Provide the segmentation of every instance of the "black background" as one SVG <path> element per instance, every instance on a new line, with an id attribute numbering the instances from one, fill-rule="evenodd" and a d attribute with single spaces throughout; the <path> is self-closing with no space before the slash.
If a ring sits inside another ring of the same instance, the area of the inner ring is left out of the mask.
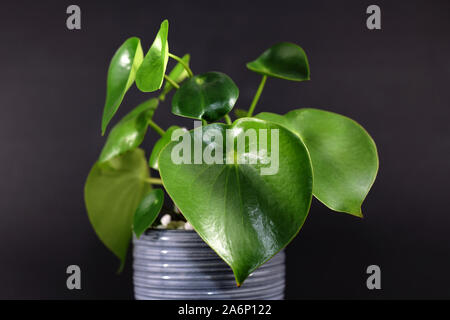
<path id="1" fill-rule="evenodd" d="M 189 51 L 194 72 L 222 71 L 231 76 L 240 88 L 239 108 L 249 106 L 261 77 L 245 69 L 245 63 L 255 58 L 266 48 L 279 41 L 291 41 L 300 44 L 308 54 L 312 81 L 300 83 L 269 79 L 257 110 L 283 113 L 298 107 L 317 107 L 346 115 L 358 121 L 370 132 L 378 146 L 380 161 L 378 177 L 363 206 L 364 219 L 332 212 L 314 200 L 309 217 L 298 237 L 288 247 L 287 298 L 450 298 L 450 216 L 447 208 L 450 149 L 449 102 L 450 2 L 446 1 L 226 1 L 151 1 L 2 2 L 0 6 L 0 105 L 0 298 L 51 299 L 133 298 L 130 258 L 122 275 L 114 274 L 119 263 L 97 238 L 88 221 L 83 200 L 83 184 L 90 168 L 98 156 L 105 139 L 100 136 L 101 115 L 105 96 L 106 72 L 114 51 L 128 36 L 140 36 L 146 52 L 163 18 L 170 20 L 170 51 L 180 56 Z M 82 13 L 82 30 L 72 32 L 66 28 L 66 7 L 71 4 L 80 5 Z M 366 267 L 372 264 L 380 265 L 382 273 L 382 290 L 369 291 L 366 287 Z M 78 264 L 82 271 L 82 290 L 69 291 L 66 287 L 66 266 Z M 382 12 L 382 30 L 371 31 L 366 28 L 366 7 L 378 3 Z M 155 120 L 164 127 L 176 122 L 191 126 L 191 122 L 171 116 L 167 102 L 155 115 Z M 127 95 L 122 108 L 114 121 L 147 96 L 133 87 Z M 157 136 L 151 130 L 144 145 L 148 153 Z"/>

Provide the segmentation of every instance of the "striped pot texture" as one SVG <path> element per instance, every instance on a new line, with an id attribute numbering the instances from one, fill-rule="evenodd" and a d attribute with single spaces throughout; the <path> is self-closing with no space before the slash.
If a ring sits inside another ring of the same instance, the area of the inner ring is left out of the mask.
<path id="1" fill-rule="evenodd" d="M 285 280 L 285 253 L 282 251 L 250 275 L 241 287 L 237 287 L 232 270 L 198 235 L 195 231 L 181 230 L 166 230 L 152 229 L 146 231 L 139 239 L 133 238 L 134 248 L 133 253 L 134 259 L 133 266 L 134 272 L 133 277 L 135 298 L 139 300 L 170 299 L 231 299 L 235 300 L 256 299 L 269 299 L 278 300 L 284 298 Z"/>

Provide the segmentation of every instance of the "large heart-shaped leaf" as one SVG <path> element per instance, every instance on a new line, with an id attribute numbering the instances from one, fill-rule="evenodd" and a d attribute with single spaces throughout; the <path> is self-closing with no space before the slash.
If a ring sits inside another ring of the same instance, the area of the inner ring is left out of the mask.
<path id="1" fill-rule="evenodd" d="M 361 206 L 375 179 L 378 168 L 378 159 L 376 145 L 368 133 L 356 122 L 346 117 L 330 112 L 314 109 L 306 108 L 292 111 L 283 116 L 271 113 L 260 113 L 256 117 L 283 125 L 300 136 L 308 149 L 310 154 L 314 173 L 314 184 L 313 195 L 332 210 L 343 212 L 362 217 Z"/>
<path id="2" fill-rule="evenodd" d="M 178 62 L 168 75 L 168 77 L 178 84 L 182 82 L 184 79 L 188 77 L 188 74 L 183 65 L 179 62 Z M 164 101 L 166 96 L 173 88 L 172 84 L 170 82 L 166 81 L 163 89 L 159 97 L 162 101 Z M 190 58 L 190 54 L 186 54 L 180 59 L 187 65 L 189 65 Z"/>
<path id="3" fill-rule="evenodd" d="M 151 190 L 147 195 L 146 194 L 140 203 L 134 215 L 133 229 L 137 237 L 140 237 L 144 231 L 150 227 L 156 219 L 163 205 L 164 201 L 164 191 L 160 188 Z"/>
<path id="4" fill-rule="evenodd" d="M 139 89 L 144 92 L 152 92 L 161 88 L 166 70 L 169 56 L 169 51 L 167 38 L 168 36 L 168 21 L 164 20 L 161 25 L 156 37 L 152 45 L 146 55 L 136 75 L 136 84 Z"/>
<path id="5" fill-rule="evenodd" d="M 132 233 L 133 215 L 142 198 L 150 189 L 149 184 L 144 180 L 149 178 L 149 171 L 143 150 L 139 149 L 135 149 L 102 163 L 96 162 L 90 172 L 86 182 L 84 192 L 85 202 L 88 213 L 89 219 L 96 233 L 101 240 L 121 261 L 121 268 L 123 267 L 127 250 Z"/>
<path id="6" fill-rule="evenodd" d="M 172 112 L 177 115 L 190 118 L 201 119 L 211 122 L 221 119 L 225 115 L 232 109 L 239 95 L 239 90 L 231 78 L 220 72 L 210 72 L 197 75 L 185 81 L 177 91 L 173 97 L 172 102 Z"/>
<path id="7" fill-rule="evenodd" d="M 295 44 L 287 42 L 281 42 L 268 49 L 260 56 L 255 60 L 247 64 L 247 68 L 260 74 L 283 79 L 295 81 L 302 81 L 310 79 L 310 72 L 307 57 L 303 49 L 299 46 Z"/>
<path id="8" fill-rule="evenodd" d="M 177 206 L 202 238 L 233 270 L 239 286 L 252 271 L 268 260 L 290 242 L 300 229 L 308 213 L 312 195 L 312 170 L 309 156 L 305 146 L 296 135 L 283 127 L 273 123 L 251 118 L 237 120 L 232 126 L 218 123 L 198 128 L 183 135 L 181 140 L 185 143 L 173 141 L 161 153 L 159 159 L 160 174 L 166 190 Z M 187 161 L 180 163 L 180 156 Z M 227 139 L 225 129 L 229 129 Z M 238 163 L 244 160 L 251 163 Z"/>
<path id="9" fill-rule="evenodd" d="M 176 130 L 178 129 L 185 130 L 186 133 L 187 131 L 188 130 L 182 129 L 178 126 L 170 126 L 166 131 L 162 137 L 156 142 L 152 150 L 152 152 L 149 161 L 149 166 L 154 169 L 158 171 L 158 160 L 160 153 L 165 146 L 171 142 L 172 133 Z"/>
<path id="10" fill-rule="evenodd" d="M 106 100 L 103 112 L 102 123 L 102 134 L 104 134 L 107 126 L 119 107 L 125 94 L 134 82 L 136 73 L 140 66 L 143 60 L 143 53 L 139 38 L 133 37 L 126 40 L 116 52 L 111 61 L 108 72 L 107 81 L 107 91 Z"/>
<path id="11" fill-rule="evenodd" d="M 114 127 L 111 131 L 99 158 L 99 162 L 103 162 L 127 151 L 138 147 L 142 142 L 148 127 L 148 122 L 152 117 L 156 108 L 158 107 L 159 100 L 155 98 L 152 98 L 139 105 L 129 113 L 118 123 Z"/>

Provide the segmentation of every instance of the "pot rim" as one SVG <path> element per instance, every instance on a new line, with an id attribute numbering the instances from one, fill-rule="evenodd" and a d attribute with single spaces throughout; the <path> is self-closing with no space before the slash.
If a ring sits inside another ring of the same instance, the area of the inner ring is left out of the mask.
<path id="1" fill-rule="evenodd" d="M 198 233 L 194 230 L 178 229 L 166 229 L 152 228 L 148 228 L 145 232 L 145 233 L 152 232 L 177 232 L 194 233 Z"/>

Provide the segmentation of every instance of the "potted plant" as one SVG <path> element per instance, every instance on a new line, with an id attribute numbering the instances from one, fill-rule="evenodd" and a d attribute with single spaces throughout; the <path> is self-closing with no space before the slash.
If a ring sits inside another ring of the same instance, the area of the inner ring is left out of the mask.
<path id="1" fill-rule="evenodd" d="M 299 232 L 309 212 L 312 195 L 332 210 L 362 217 L 361 206 L 375 179 L 379 167 L 375 143 L 366 131 L 353 120 L 331 112 L 309 108 L 296 109 L 283 115 L 266 112 L 253 115 L 268 77 L 302 82 L 311 78 L 305 51 L 296 44 L 284 42 L 272 46 L 247 65 L 248 69 L 261 75 L 262 79 L 248 110 L 234 108 L 234 123 L 230 116 L 240 91 L 231 78 L 220 71 L 194 74 L 189 65 L 191 57 L 187 54 L 180 58 L 168 51 L 168 21 L 164 20 L 151 47 L 145 56 L 139 39 L 134 37 L 125 41 L 112 58 L 107 76 L 107 92 L 102 121 L 102 135 L 119 107 L 127 90 L 135 83 L 142 92 L 153 92 L 162 88 L 158 96 L 149 99 L 133 109 L 111 129 L 99 158 L 89 173 L 85 187 L 85 201 L 90 221 L 100 239 L 121 261 L 123 267 L 130 240 L 134 238 L 134 271 L 135 297 L 141 299 L 163 298 L 282 299 L 284 287 L 284 248 Z M 173 114 L 198 120 L 192 131 L 174 126 L 164 130 L 151 119 L 155 111 L 173 89 L 171 108 Z M 140 147 L 148 128 L 161 137 L 154 146 L 148 161 Z M 166 192 L 173 202 L 173 212 L 161 212 Z M 169 57 L 178 62 L 169 74 L 165 74 Z M 159 175 L 151 178 L 150 168 Z"/>

